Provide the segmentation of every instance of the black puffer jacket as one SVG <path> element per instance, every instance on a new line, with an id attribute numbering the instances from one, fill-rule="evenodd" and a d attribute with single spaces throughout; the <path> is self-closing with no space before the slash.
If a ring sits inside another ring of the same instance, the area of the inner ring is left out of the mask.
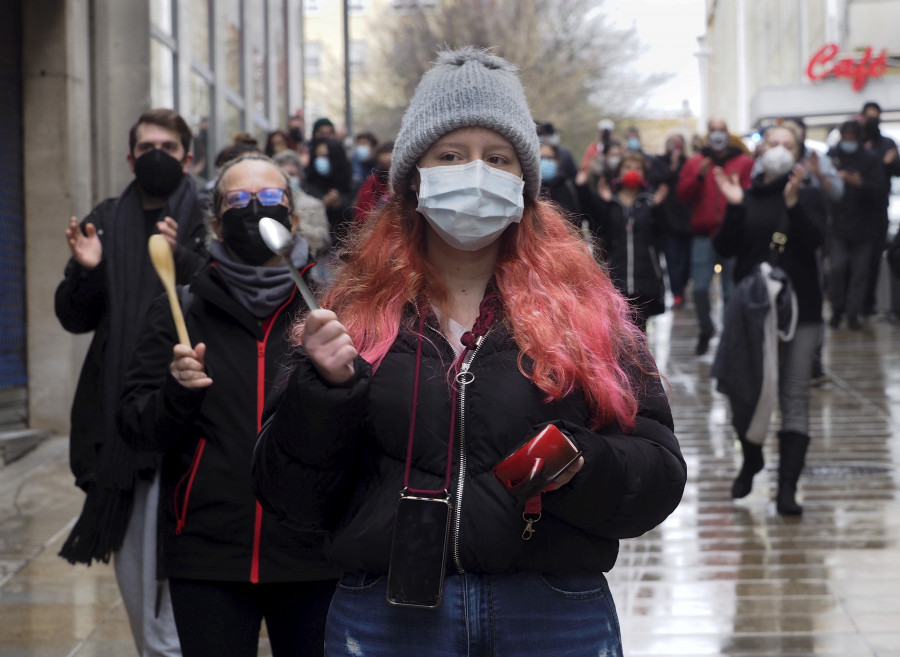
<path id="1" fill-rule="evenodd" d="M 626 297 L 644 318 L 663 313 L 665 309 L 665 285 L 657 248 L 665 229 L 665 212 L 662 205 L 654 206 L 652 193 L 646 189 L 636 195 L 631 206 L 624 205 L 615 193 L 610 201 L 605 201 L 583 185 L 579 190 L 584 201 L 590 201 L 591 213 L 591 231 L 600 240 L 601 258 L 608 264 L 609 274 L 618 290 Z"/>
<path id="2" fill-rule="evenodd" d="M 262 510 L 251 493 L 251 457 L 259 426 L 264 398 L 290 349 L 287 342 L 292 320 L 305 306 L 296 290 L 284 306 L 262 324 L 232 298 L 215 266 L 207 265 L 190 283 L 191 301 L 185 320 L 192 343 L 206 343 L 205 364 L 214 384 L 199 392 L 182 387 L 168 370 L 177 336 L 166 297 L 160 297 L 149 310 L 146 325 L 129 370 L 119 410 L 119 424 L 123 436 L 134 449 L 165 452 L 161 471 L 160 522 L 163 565 L 168 576 L 217 581 L 283 582 L 324 580 L 337 575 L 322 556 L 322 534 L 293 531 Z"/>
<path id="3" fill-rule="evenodd" d="M 725 258 L 736 257 L 733 281 L 738 282 L 753 271 L 756 265 L 769 259 L 772 236 L 777 229 L 786 227 L 787 241 L 783 253 L 777 258 L 777 265 L 788 274 L 797 297 L 799 322 L 820 322 L 822 315 L 822 293 L 816 249 L 823 245 L 826 221 L 825 201 L 821 189 L 805 184 L 798 190 L 798 203 L 788 211 L 784 202 L 783 191 L 787 181 L 787 175 L 767 183 L 759 175 L 745 193 L 743 205 L 728 204 L 723 222 L 713 239 L 714 249 Z"/>
<path id="4" fill-rule="evenodd" d="M 679 505 L 687 471 L 675 437 L 669 405 L 659 380 L 643 376 L 636 367 L 629 367 L 640 393 L 640 414 L 631 433 L 610 425 L 596 432 L 587 429 L 587 408 L 582 394 L 573 394 L 562 401 L 547 403 L 544 394 L 517 370 L 519 351 L 502 323 L 496 322 L 471 362 L 472 382 L 464 387 L 456 430 L 450 492 L 454 515 L 448 568 L 483 573 L 534 572 L 553 573 L 609 571 L 617 559 L 618 539 L 640 535 L 661 523 Z M 394 512 L 403 483 L 418 341 L 411 330 L 403 329 L 374 375 L 366 362 L 357 358 L 355 378 L 345 386 L 328 387 L 309 361 L 300 355 L 285 387 L 268 405 L 278 410 L 266 421 L 254 454 L 254 489 L 264 506 L 297 526 L 332 529 L 326 550 L 337 566 L 346 571 L 387 573 Z M 523 541 L 523 510 L 495 478 L 491 468 L 540 427 L 551 421 L 568 430 L 584 454 L 584 467 L 565 487 L 542 495 L 542 516 L 532 540 Z M 447 380 L 454 354 L 431 317 L 424 333 L 410 487 L 421 489 L 442 489 L 446 469 L 452 402 Z"/>

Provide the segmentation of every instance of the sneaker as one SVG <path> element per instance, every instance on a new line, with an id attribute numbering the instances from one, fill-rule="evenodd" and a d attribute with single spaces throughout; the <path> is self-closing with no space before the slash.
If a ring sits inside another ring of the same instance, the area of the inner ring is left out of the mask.
<path id="1" fill-rule="evenodd" d="M 678 309 L 683 307 L 684 303 L 683 296 L 679 295 L 675 295 L 673 299 L 673 309 Z"/>
<path id="2" fill-rule="evenodd" d="M 862 324 L 859 318 L 855 316 L 851 316 L 853 317 L 848 317 L 847 325 L 850 330 L 858 331 L 863 328 Z"/>

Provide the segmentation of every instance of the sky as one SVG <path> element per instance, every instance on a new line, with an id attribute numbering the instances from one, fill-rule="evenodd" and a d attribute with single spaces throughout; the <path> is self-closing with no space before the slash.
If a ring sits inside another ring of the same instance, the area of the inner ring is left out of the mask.
<path id="1" fill-rule="evenodd" d="M 610 22 L 621 27 L 635 26 L 638 37 L 645 46 L 645 53 L 633 64 L 639 73 L 666 72 L 674 74 L 672 79 L 656 89 L 646 103 L 647 112 L 659 110 L 668 113 L 681 110 L 683 100 L 688 100 L 695 116 L 700 108 L 700 85 L 698 61 L 695 55 L 699 48 L 697 37 L 705 32 L 705 0 L 604 0 L 602 10 Z"/>

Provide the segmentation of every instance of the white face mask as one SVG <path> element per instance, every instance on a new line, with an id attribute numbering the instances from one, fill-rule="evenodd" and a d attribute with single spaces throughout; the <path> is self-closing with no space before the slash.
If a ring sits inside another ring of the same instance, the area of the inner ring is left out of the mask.
<path id="1" fill-rule="evenodd" d="M 709 133 L 708 138 L 710 146 L 714 151 L 722 151 L 727 147 L 729 140 L 728 133 L 723 131 L 713 131 Z"/>
<path id="2" fill-rule="evenodd" d="M 420 176 L 417 211 L 424 215 L 432 227 L 447 244 L 460 250 L 475 251 L 493 243 L 510 224 L 520 222 L 524 206 L 523 190 L 525 181 L 517 175 L 491 167 L 480 159 L 466 164 L 424 168 L 417 168 Z"/>
<path id="3" fill-rule="evenodd" d="M 766 150 L 760 158 L 763 170 L 767 175 L 773 178 L 779 177 L 789 172 L 794 164 L 794 158 L 791 152 L 782 145 L 777 145 Z"/>

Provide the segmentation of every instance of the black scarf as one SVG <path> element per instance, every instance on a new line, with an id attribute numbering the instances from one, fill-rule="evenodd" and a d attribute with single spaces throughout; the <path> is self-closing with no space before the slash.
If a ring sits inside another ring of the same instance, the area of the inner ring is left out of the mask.
<path id="1" fill-rule="evenodd" d="M 115 203 L 111 221 L 104 228 L 103 258 L 106 262 L 106 277 L 109 330 L 102 367 L 102 410 L 104 439 L 96 463 L 96 483 L 88 490 L 82 513 L 59 554 L 72 563 L 91 563 L 92 558 L 107 563 L 112 553 L 121 547 L 134 501 L 134 486 L 138 476 L 149 479 L 158 466 L 159 454 L 134 452 L 119 435 L 115 416 L 127 366 L 143 325 L 144 317 L 153 299 L 164 291 L 150 259 L 140 193 L 136 182 L 132 181 Z M 181 245 L 189 228 L 197 196 L 192 177 L 186 174 L 160 211 L 159 218 L 170 216 L 179 224 L 177 240 Z"/>

